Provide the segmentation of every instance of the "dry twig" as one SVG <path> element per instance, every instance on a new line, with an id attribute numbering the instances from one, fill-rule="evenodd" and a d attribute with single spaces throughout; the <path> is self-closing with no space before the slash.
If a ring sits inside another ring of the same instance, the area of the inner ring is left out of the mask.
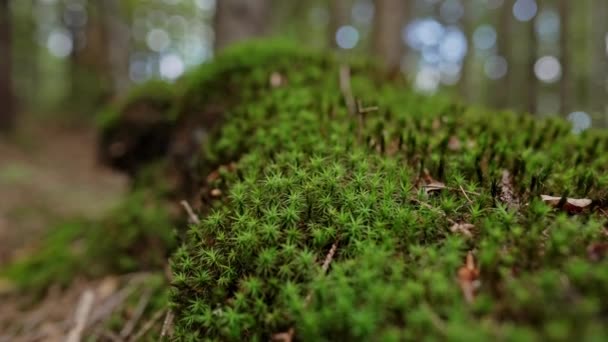
<path id="1" fill-rule="evenodd" d="M 68 334 L 66 340 L 68 342 L 78 342 L 81 340 L 82 334 L 86 327 L 92 308 L 95 298 L 95 293 L 90 289 L 86 289 L 82 294 L 78 303 L 74 318 L 75 318 L 75 324 Z"/>
<path id="2" fill-rule="evenodd" d="M 172 330 L 174 315 L 171 309 L 169 309 L 166 314 L 163 324 L 160 336 L 160 339 L 163 340 L 166 336 L 170 335 L 170 331 Z"/>
<path id="3" fill-rule="evenodd" d="M 180 203 L 184 208 L 186 211 L 191 222 L 195 224 L 200 224 L 200 219 L 194 212 L 192 208 L 189 203 L 185 200 L 182 200 Z"/>
<path id="4" fill-rule="evenodd" d="M 332 244 L 332 246 L 326 256 L 322 265 L 322 275 L 326 274 L 331 263 L 332 262 L 338 247 L 338 240 Z M 292 341 L 295 333 L 295 330 L 292 326 L 287 332 L 277 333 L 272 336 L 272 341 L 290 342 Z M 304 304 L 306 308 L 312 300 L 312 291 L 309 291 L 305 299 L 305 303 Z"/>
<path id="5" fill-rule="evenodd" d="M 134 335 L 132 337 L 129 341 L 139 341 L 154 325 L 161 317 L 163 313 L 163 310 L 158 310 L 153 316 L 150 320 L 146 322 L 138 332 Z"/>
<path id="6" fill-rule="evenodd" d="M 138 322 L 141 318 L 150 300 L 152 293 L 153 292 L 151 288 L 146 288 L 146 289 L 140 298 L 133 315 L 129 321 L 124 326 L 120 333 L 120 338 L 125 339 L 130 335 Z"/>

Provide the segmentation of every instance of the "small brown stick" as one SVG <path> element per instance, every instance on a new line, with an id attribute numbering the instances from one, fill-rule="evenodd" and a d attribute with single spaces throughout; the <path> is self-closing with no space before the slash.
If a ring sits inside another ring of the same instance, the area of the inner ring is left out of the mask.
<path id="1" fill-rule="evenodd" d="M 172 330 L 174 315 L 171 309 L 169 309 L 166 314 L 163 324 L 161 332 L 160 339 L 162 340 L 167 336 L 168 336 L 171 330 Z"/>
<path id="2" fill-rule="evenodd" d="M 467 192 L 463 189 L 462 185 L 459 185 L 459 187 L 461 191 L 469 203 L 473 203 L 469 197 L 468 198 Z"/>
<path id="3" fill-rule="evenodd" d="M 343 96 L 348 110 L 351 115 L 355 115 L 356 113 L 355 101 L 352 93 L 350 72 L 350 68 L 346 65 L 340 66 L 339 77 L 340 90 L 341 90 Z"/>
<path id="4" fill-rule="evenodd" d="M 186 200 L 182 200 L 180 203 L 184 208 L 186 211 L 191 222 L 195 224 L 200 224 L 200 222 L 201 222 L 199 218 L 194 212 L 192 208 Z"/>
<path id="5" fill-rule="evenodd" d="M 322 265 L 322 275 L 326 274 L 330 264 L 332 262 L 338 247 L 338 240 L 332 244 L 332 246 L 326 256 Z M 273 335 L 272 338 L 273 341 L 290 342 L 292 341 L 296 330 L 292 327 L 286 332 L 278 333 Z M 312 299 L 312 291 L 309 291 L 306 297 L 305 296 L 305 301 L 304 306 L 307 307 L 310 303 Z"/>
<path id="6" fill-rule="evenodd" d="M 146 322 L 138 332 L 134 335 L 132 337 L 129 341 L 139 341 L 154 325 L 161 317 L 163 313 L 163 310 L 158 310 L 153 316 L 150 320 Z"/>
<path id="7" fill-rule="evenodd" d="M 326 257 L 322 266 L 323 274 L 325 274 L 326 273 L 328 269 L 330 264 L 332 261 L 337 250 L 338 245 L 338 241 L 337 241 L 335 242 L 334 242 L 330 250 L 326 256 Z"/>
<path id="8" fill-rule="evenodd" d="M 66 340 L 68 342 L 78 342 L 81 340 L 82 334 L 85 329 L 87 322 L 89 318 L 95 298 L 95 293 L 90 289 L 86 289 L 82 294 L 75 312 L 75 324 L 68 334 Z"/>
<path id="9" fill-rule="evenodd" d="M 151 288 L 146 288 L 144 292 L 140 298 L 133 315 L 131 319 L 125 325 L 121 331 L 119 335 L 121 339 L 126 339 L 132 332 L 138 322 L 142 316 L 150 300 L 152 293 L 153 292 Z"/>

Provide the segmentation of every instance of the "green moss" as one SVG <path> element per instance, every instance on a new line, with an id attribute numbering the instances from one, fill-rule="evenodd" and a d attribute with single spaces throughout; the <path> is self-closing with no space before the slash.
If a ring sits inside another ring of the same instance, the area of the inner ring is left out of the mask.
<path id="1" fill-rule="evenodd" d="M 38 292 L 53 284 L 63 286 L 67 285 L 77 276 L 95 277 L 110 273 L 114 274 L 142 270 L 156 270 L 162 268 L 166 263 L 167 258 L 175 243 L 174 231 L 167 211 L 157 194 L 144 190 L 134 192 L 106 217 L 100 221 L 82 220 L 74 220 L 62 223 L 50 229 L 49 235 L 40 241 L 40 248 L 30 255 L 16 261 L 0 271 L 0 277 L 8 279 L 19 291 Z"/>
<path id="2" fill-rule="evenodd" d="M 575 216 L 561 214 L 540 201 L 540 194 L 591 198 L 601 205 L 606 198 L 607 134 L 593 131 L 573 136 L 567 123 L 559 120 L 537 121 L 527 117 L 454 105 L 448 98 L 419 96 L 399 85 L 370 81 L 366 70 L 352 69 L 353 94 L 365 105 L 378 106 L 378 110 L 360 116 L 348 114 L 340 88 L 336 61 L 310 58 L 308 67 L 286 67 L 287 84 L 275 88 L 265 85 L 272 71 L 263 66 L 282 59 L 271 54 L 252 60 L 262 66 L 244 75 L 257 75 L 239 94 L 256 93 L 230 109 L 218 134 L 206 145 L 202 163 L 215 160 L 236 161 L 237 170 L 225 173 L 214 183 L 226 193 L 200 225 L 190 227 L 185 243 L 173 256 L 173 300 L 177 315 L 177 340 L 267 340 L 274 334 L 294 328 L 297 340 L 410 340 L 419 339 L 516 340 L 567 339 L 606 336 L 605 323 L 608 271 L 606 261 L 594 262 L 587 258 L 587 246 L 604 239 L 604 218 L 592 211 Z M 480 270 L 480 285 L 473 303 L 467 303 L 458 284 L 457 275 L 468 251 L 473 251 Z M 522 205 L 517 211 L 500 201 L 502 170 L 512 173 L 514 192 Z M 427 194 L 418 183 L 425 169 L 449 188 Z M 238 80 L 239 62 L 248 65 L 248 56 L 220 58 L 216 64 L 232 71 Z M 454 222 L 473 223 L 476 228 L 472 238 L 449 231 Z M 327 276 L 320 267 L 333 243 L 339 245 Z M 231 81 L 223 73 L 221 78 L 205 80 L 206 85 Z"/>
<path id="3" fill-rule="evenodd" d="M 152 80 L 135 87 L 125 97 L 121 99 L 115 104 L 106 108 L 97 115 L 97 124 L 102 130 L 109 129 L 113 126 L 119 123 L 122 115 L 133 106 L 139 103 L 145 103 L 150 105 L 150 107 L 157 108 L 166 111 L 175 100 L 176 92 L 176 86 L 166 82 L 158 80 Z"/>

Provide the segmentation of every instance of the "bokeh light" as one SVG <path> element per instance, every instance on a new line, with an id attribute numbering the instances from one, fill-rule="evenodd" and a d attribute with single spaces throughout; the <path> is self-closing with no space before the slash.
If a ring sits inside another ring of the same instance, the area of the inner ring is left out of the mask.
<path id="1" fill-rule="evenodd" d="M 484 64 L 484 72 L 486 76 L 490 79 L 495 80 L 501 79 L 501 78 L 505 77 L 508 71 L 508 63 L 506 59 L 502 56 L 495 56 L 495 55 L 487 58 Z"/>
<path id="2" fill-rule="evenodd" d="M 541 81 L 545 83 L 554 83 L 558 81 L 561 77 L 561 65 L 559 61 L 556 57 L 552 56 L 543 56 L 537 60 L 534 66 L 534 72 L 537 78 Z"/>
<path id="3" fill-rule="evenodd" d="M 149 31 L 146 37 L 146 42 L 148 47 L 153 51 L 157 52 L 161 52 L 165 50 L 169 47 L 171 43 L 171 39 L 168 33 L 164 29 L 160 29 L 156 28 L 158 29 L 153 29 Z"/>
<path id="4" fill-rule="evenodd" d="M 474 31 L 473 36 L 473 42 L 476 48 L 482 50 L 488 50 L 492 48 L 496 45 L 497 35 L 496 31 L 493 26 L 489 25 L 481 25 Z"/>
<path id="5" fill-rule="evenodd" d="M 357 44 L 359 40 L 359 32 L 354 26 L 346 25 L 341 27 L 337 30 L 335 38 L 336 38 L 336 42 L 339 47 L 343 49 L 350 49 L 354 48 Z"/>
<path id="6" fill-rule="evenodd" d="M 531 21 L 536 15 L 538 10 L 538 6 L 535 0 L 517 0 L 513 6 L 513 14 L 517 20 L 524 22 Z"/>
<path id="7" fill-rule="evenodd" d="M 577 134 L 591 127 L 592 121 L 590 115 L 585 112 L 581 111 L 576 111 L 569 114 L 567 118 L 572 124 L 572 131 Z"/>
<path id="8" fill-rule="evenodd" d="M 49 34 L 47 42 L 47 47 L 50 53 L 54 56 L 60 58 L 64 58 L 70 55 L 73 49 L 73 40 L 69 32 L 64 29 L 58 28 L 55 29 Z"/>

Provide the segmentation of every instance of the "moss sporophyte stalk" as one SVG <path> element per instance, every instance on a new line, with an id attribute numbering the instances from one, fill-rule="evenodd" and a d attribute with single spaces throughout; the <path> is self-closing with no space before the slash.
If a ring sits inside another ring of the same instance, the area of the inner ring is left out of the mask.
<path id="1" fill-rule="evenodd" d="M 575 135 L 566 121 L 557 118 L 538 120 L 528 116 L 464 106 L 447 97 L 418 95 L 400 81 L 389 81 L 370 63 L 352 60 L 348 65 L 349 95 L 341 84 L 341 64 L 337 59 L 278 42 L 245 44 L 229 50 L 172 86 L 167 106 L 148 105 L 165 125 L 140 125 L 138 140 L 125 143 L 122 156 L 133 156 L 127 166 L 138 179 L 142 165 L 164 159 L 164 170 L 154 174 L 161 180 L 175 174 L 166 190 L 170 200 L 188 198 L 199 208 L 200 223 L 178 228 L 179 246 L 171 253 L 171 307 L 176 316 L 173 339 L 185 341 L 294 339 L 303 341 L 502 340 L 604 340 L 607 336 L 608 262 L 599 246 L 607 242 L 606 215 L 608 176 L 608 134 L 592 130 Z M 118 132 L 132 122 L 134 106 L 123 105 L 105 127 L 109 147 L 123 136 Z M 167 145 L 143 159 L 135 152 L 162 126 Z M 591 199 L 581 210 L 571 210 L 569 199 Z M 130 101 L 146 101 L 144 91 L 130 97 Z M 564 199 L 556 202 L 540 195 Z"/>

